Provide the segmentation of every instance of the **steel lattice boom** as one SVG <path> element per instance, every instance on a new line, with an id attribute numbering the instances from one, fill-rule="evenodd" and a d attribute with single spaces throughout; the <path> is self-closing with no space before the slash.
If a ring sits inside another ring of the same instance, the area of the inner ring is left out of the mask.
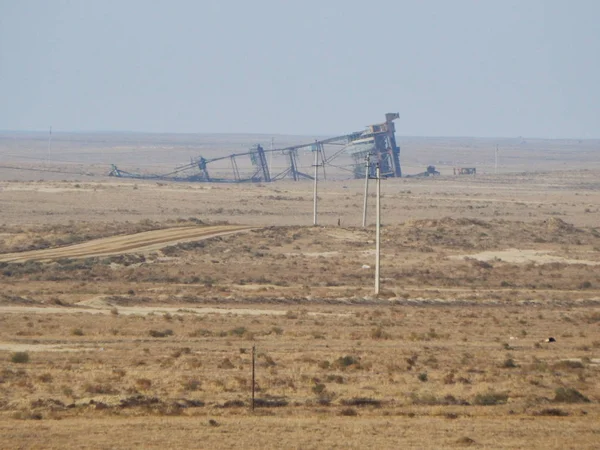
<path id="1" fill-rule="evenodd" d="M 122 170 L 113 164 L 109 175 L 117 177 L 198 182 L 269 182 L 291 177 L 295 181 L 302 179 L 313 179 L 312 175 L 302 172 L 298 160 L 300 151 L 317 152 L 324 171 L 326 165 L 334 166 L 333 161 L 344 153 L 351 156 L 354 162 L 351 168 L 345 169 L 357 178 L 364 177 L 364 160 L 367 154 L 371 154 L 371 161 L 378 162 L 383 177 L 401 177 L 402 173 L 399 158 L 400 148 L 396 145 L 394 120 L 400 117 L 398 113 L 387 113 L 385 122 L 368 126 L 365 131 L 314 141 L 309 143 L 282 148 L 265 149 L 259 144 L 244 152 L 211 158 L 197 157 L 187 164 L 177 167 L 171 172 L 163 174 L 138 174 Z M 285 155 L 286 168 L 275 174 L 271 173 L 267 158 L 268 153 Z M 209 167 L 215 163 L 230 160 L 231 166 L 226 176 L 212 176 Z M 242 159 L 249 159 L 253 170 L 251 175 L 241 176 L 238 161 Z"/>

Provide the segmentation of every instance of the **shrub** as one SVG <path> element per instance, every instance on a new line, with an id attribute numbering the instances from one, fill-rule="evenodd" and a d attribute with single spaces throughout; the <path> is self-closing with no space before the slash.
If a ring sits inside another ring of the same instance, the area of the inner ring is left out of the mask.
<path id="1" fill-rule="evenodd" d="M 559 387 L 555 391 L 555 397 L 552 401 L 559 403 L 588 403 L 591 401 L 587 397 L 582 394 L 576 389 L 572 388 Z"/>
<path id="2" fill-rule="evenodd" d="M 330 362 L 326 360 L 323 360 L 318 363 L 319 368 L 324 369 L 329 369 L 331 366 Z"/>
<path id="3" fill-rule="evenodd" d="M 427 382 L 428 381 L 428 377 L 427 373 L 423 372 L 424 373 L 419 373 L 418 376 L 419 381 L 423 382 Z"/>
<path id="4" fill-rule="evenodd" d="M 94 383 L 86 383 L 84 386 L 84 391 L 91 394 L 100 394 L 111 395 L 119 393 L 114 387 L 107 383 L 106 384 L 100 383 L 92 384 Z"/>
<path id="5" fill-rule="evenodd" d="M 326 385 L 322 383 L 316 383 L 312 388 L 313 393 L 318 395 L 323 393 L 326 389 Z"/>
<path id="6" fill-rule="evenodd" d="M 200 381 L 196 379 L 191 379 L 184 381 L 183 386 L 184 390 L 189 391 L 195 391 L 199 389 L 201 385 Z"/>
<path id="7" fill-rule="evenodd" d="M 256 407 L 284 407 L 288 405 L 288 401 L 286 399 L 279 397 L 273 398 L 256 398 L 254 403 Z"/>
<path id="8" fill-rule="evenodd" d="M 194 331 L 189 334 L 190 337 L 208 337 L 213 336 L 213 332 L 209 330 L 201 328 Z"/>
<path id="9" fill-rule="evenodd" d="M 412 370 L 412 369 L 416 364 L 418 357 L 418 355 L 412 355 L 412 356 L 406 359 L 407 364 L 407 370 Z"/>
<path id="10" fill-rule="evenodd" d="M 590 313 L 586 318 L 586 321 L 589 323 L 596 323 L 600 322 L 600 312 L 592 312 L 594 313 Z"/>
<path id="11" fill-rule="evenodd" d="M 505 404 L 508 399 L 508 395 L 504 393 L 487 392 L 489 393 L 477 394 L 473 403 L 476 405 L 484 406 L 488 406 L 501 404 Z"/>
<path id="12" fill-rule="evenodd" d="M 453 384 L 456 382 L 454 376 L 455 378 L 455 374 L 454 372 L 450 372 L 446 374 L 443 379 L 444 384 Z"/>
<path id="13" fill-rule="evenodd" d="M 335 367 L 345 368 L 349 367 L 353 365 L 358 365 L 359 361 L 360 361 L 358 357 L 355 357 L 347 355 L 337 359 L 334 363 Z"/>
<path id="14" fill-rule="evenodd" d="M 388 333 L 384 331 L 382 327 L 377 327 L 371 331 L 371 338 L 374 339 L 390 339 L 391 335 Z"/>
<path id="15" fill-rule="evenodd" d="M 436 397 L 434 394 L 426 393 L 420 395 L 416 393 L 411 393 L 411 399 L 412 403 L 416 405 L 446 405 L 469 405 L 469 402 L 463 399 L 457 398 L 451 395 L 447 395 L 443 397 Z"/>
<path id="16" fill-rule="evenodd" d="M 544 416 L 555 416 L 562 417 L 567 416 L 570 414 L 566 411 L 565 411 L 555 408 L 545 408 L 547 409 L 543 409 L 537 413 L 535 413 L 535 415 Z"/>
<path id="17" fill-rule="evenodd" d="M 584 364 L 580 361 L 570 360 L 565 360 L 555 363 L 553 366 L 554 369 L 580 369 L 584 368 Z"/>
<path id="18" fill-rule="evenodd" d="M 352 408 L 345 408 L 340 411 L 340 415 L 345 416 L 357 416 L 358 414 L 356 410 Z"/>
<path id="19" fill-rule="evenodd" d="M 239 407 L 243 407 L 245 406 L 245 402 L 241 400 L 228 400 L 221 406 L 224 408 Z"/>
<path id="20" fill-rule="evenodd" d="M 235 367 L 233 363 L 227 358 L 225 358 L 218 364 L 218 368 L 223 369 L 232 369 Z"/>
<path id="21" fill-rule="evenodd" d="M 149 333 L 150 336 L 153 337 L 161 338 L 173 335 L 173 331 L 169 329 L 162 331 L 154 330 L 150 330 Z"/>
<path id="22" fill-rule="evenodd" d="M 238 327 L 237 327 L 229 331 L 229 334 L 235 336 L 241 337 L 249 331 L 244 327 L 242 326 Z"/>
<path id="23" fill-rule="evenodd" d="M 14 363 L 27 363 L 29 360 L 29 354 L 26 352 L 14 352 L 11 357 L 11 361 Z"/>
<path id="24" fill-rule="evenodd" d="M 141 378 L 136 380 L 136 385 L 139 389 L 144 390 L 149 390 L 152 384 L 151 380 L 146 378 Z"/>
<path id="25" fill-rule="evenodd" d="M 517 365 L 512 358 L 508 357 L 503 363 L 501 367 L 504 368 L 514 368 L 518 367 Z"/>
<path id="26" fill-rule="evenodd" d="M 344 382 L 344 378 L 340 375 L 335 375 L 331 374 L 326 376 L 326 381 L 331 382 L 333 382 L 339 384 L 343 384 Z"/>
<path id="27" fill-rule="evenodd" d="M 71 330 L 71 334 L 75 336 L 83 336 L 84 334 L 83 330 L 80 328 L 75 328 Z"/>
<path id="28" fill-rule="evenodd" d="M 476 441 L 469 437 L 465 436 L 462 437 L 456 440 L 456 444 L 460 445 L 461 446 L 469 446 L 476 445 Z"/>
<path id="29" fill-rule="evenodd" d="M 43 418 L 42 414 L 38 412 L 37 412 L 16 411 L 18 412 L 13 413 L 12 417 L 17 420 L 42 420 Z"/>
<path id="30" fill-rule="evenodd" d="M 51 383 L 53 380 L 53 378 L 51 374 L 49 373 L 43 373 L 45 374 L 41 374 L 38 378 L 40 382 L 47 383 Z"/>
<path id="31" fill-rule="evenodd" d="M 263 360 L 262 365 L 265 367 L 272 367 L 276 365 L 276 364 L 272 357 L 265 353 L 260 353 L 257 355 L 257 359 L 261 359 Z"/>
<path id="32" fill-rule="evenodd" d="M 380 407 L 383 401 L 375 399 L 366 397 L 355 397 L 350 399 L 343 399 L 340 403 L 345 406 L 369 406 Z"/>

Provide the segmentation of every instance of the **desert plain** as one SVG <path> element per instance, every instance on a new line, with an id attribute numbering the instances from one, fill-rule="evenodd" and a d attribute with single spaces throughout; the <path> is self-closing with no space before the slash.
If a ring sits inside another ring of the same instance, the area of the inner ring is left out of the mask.
<path id="1" fill-rule="evenodd" d="M 0 136 L 0 448 L 464 448 L 591 449 L 600 447 L 600 141 L 398 137 L 404 173 L 410 175 L 434 164 L 441 176 L 390 178 L 382 181 L 381 293 L 374 296 L 375 202 L 371 183 L 367 227 L 362 227 L 364 180 L 350 178 L 343 156 L 318 185 L 318 226 L 313 226 L 313 185 L 312 181 L 231 184 L 175 182 L 107 177 L 112 162 L 132 172 L 165 172 L 197 155 L 222 155 L 271 138 L 257 135 L 56 134 L 50 143 L 46 134 L 2 132 Z M 454 176 L 452 167 L 477 167 L 476 176 Z M 286 145 L 314 137 L 278 136 L 277 142 Z M 253 353 L 255 358 L 255 408 L 251 409 Z M 286 163 L 281 155 L 274 155 L 273 166 Z"/>

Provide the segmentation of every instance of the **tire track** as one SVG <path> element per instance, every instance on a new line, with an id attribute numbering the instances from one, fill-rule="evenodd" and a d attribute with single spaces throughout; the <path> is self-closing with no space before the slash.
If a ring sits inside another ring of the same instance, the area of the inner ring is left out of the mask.
<path id="1" fill-rule="evenodd" d="M 82 258 L 154 251 L 167 246 L 180 243 L 208 239 L 229 234 L 247 231 L 254 227 L 245 226 L 221 225 L 219 226 L 197 227 L 179 227 L 138 233 L 130 235 L 121 235 L 98 239 L 65 247 L 37 250 L 15 253 L 0 254 L 0 262 L 25 262 L 30 260 L 45 261 L 63 258 Z"/>

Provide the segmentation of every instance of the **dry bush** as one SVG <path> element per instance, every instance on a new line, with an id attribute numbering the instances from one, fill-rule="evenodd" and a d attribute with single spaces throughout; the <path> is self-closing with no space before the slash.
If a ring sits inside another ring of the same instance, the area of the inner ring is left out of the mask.
<path id="1" fill-rule="evenodd" d="M 340 402 L 341 405 L 346 406 L 351 406 L 360 407 L 365 406 L 382 407 L 382 401 L 380 400 L 367 397 L 355 397 L 348 399 L 342 399 Z"/>
<path id="2" fill-rule="evenodd" d="M 483 406 L 490 406 L 494 405 L 505 404 L 509 398 L 508 394 L 490 391 L 491 392 L 481 393 L 476 395 L 473 401 L 473 404 Z"/>
<path id="3" fill-rule="evenodd" d="M 30 357 L 28 353 L 26 352 L 16 352 L 11 355 L 11 361 L 14 363 L 23 364 L 29 362 Z"/>
<path id="4" fill-rule="evenodd" d="M 585 396 L 574 388 L 564 387 L 560 387 L 555 390 L 555 396 L 552 402 L 561 403 L 590 403 L 590 399 Z"/>

